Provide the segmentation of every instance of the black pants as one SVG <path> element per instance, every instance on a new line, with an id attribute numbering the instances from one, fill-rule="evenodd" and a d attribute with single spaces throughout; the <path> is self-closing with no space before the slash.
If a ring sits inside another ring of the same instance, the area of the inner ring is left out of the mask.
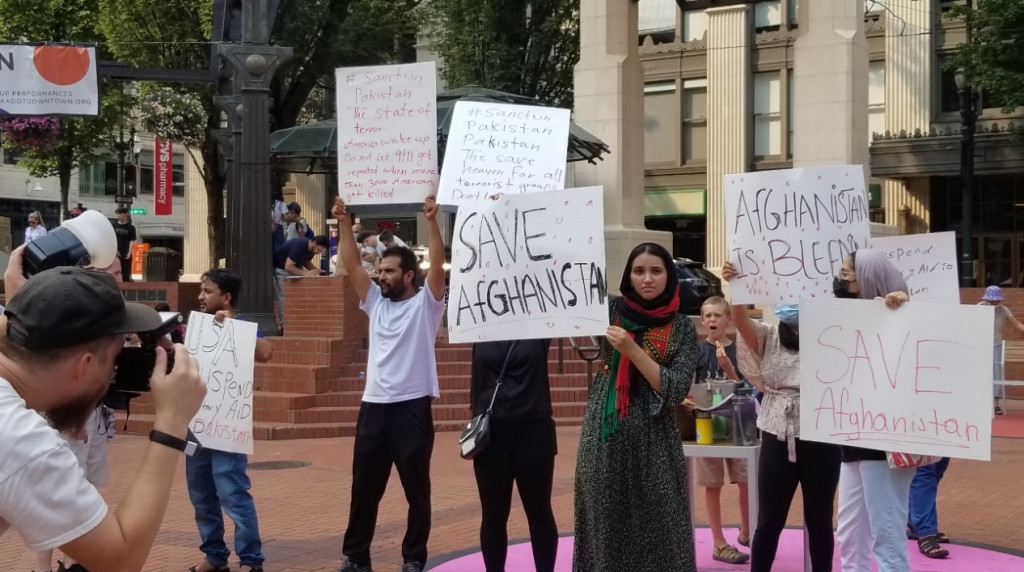
<path id="1" fill-rule="evenodd" d="M 553 572 L 558 547 L 558 531 L 551 506 L 552 486 L 557 443 L 554 421 L 549 418 L 541 420 L 520 421 L 493 419 L 491 440 L 486 449 L 474 458 L 473 463 L 482 509 L 480 540 L 486 572 L 504 572 L 507 553 L 507 523 L 510 516 L 513 481 L 517 487 L 528 522 L 536 572 Z"/>
<path id="2" fill-rule="evenodd" d="M 833 506 L 840 473 L 840 446 L 804 440 L 796 440 L 796 463 L 788 462 L 787 442 L 778 440 L 775 434 L 763 433 L 758 474 L 758 520 L 751 550 L 751 572 L 770 572 L 776 556 L 780 534 L 785 526 L 790 506 L 798 483 L 802 489 L 804 520 L 808 535 L 812 572 L 831 572 L 834 551 L 833 520 Z"/>
<path id="3" fill-rule="evenodd" d="M 121 257 L 120 259 L 120 263 L 122 274 L 122 280 L 125 282 L 132 282 L 132 259 Z"/>
<path id="4" fill-rule="evenodd" d="M 371 565 L 370 549 L 376 525 L 379 505 L 385 491 L 392 467 L 396 467 L 409 505 L 407 527 L 402 546 L 403 561 L 425 564 L 427 559 L 427 545 L 431 526 L 430 467 L 434 438 L 430 396 L 392 404 L 362 403 L 357 423 L 353 460 L 353 478 L 348 526 L 343 541 L 343 553 L 350 561 L 367 566 Z"/>

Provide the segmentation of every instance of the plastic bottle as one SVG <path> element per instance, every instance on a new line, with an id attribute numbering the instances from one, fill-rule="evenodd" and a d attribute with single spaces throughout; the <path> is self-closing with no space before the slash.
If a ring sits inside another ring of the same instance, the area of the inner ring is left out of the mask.
<path id="1" fill-rule="evenodd" d="M 756 402 L 751 388 L 744 384 L 737 384 L 732 400 L 732 426 L 733 444 L 739 446 L 752 446 L 758 443 L 758 431 L 756 421 Z"/>

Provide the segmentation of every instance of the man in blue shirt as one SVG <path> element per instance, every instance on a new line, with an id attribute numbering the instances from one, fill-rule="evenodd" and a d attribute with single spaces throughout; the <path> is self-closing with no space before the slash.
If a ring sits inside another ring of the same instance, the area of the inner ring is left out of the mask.
<path id="1" fill-rule="evenodd" d="M 244 454 L 204 449 L 186 460 L 186 474 L 188 489 L 201 539 L 200 549 L 205 555 L 204 562 L 191 568 L 191 572 L 228 572 L 230 551 L 224 540 L 224 525 L 222 511 L 226 512 L 235 524 L 234 545 L 243 572 L 262 572 L 264 559 L 253 497 L 249 491 L 251 483 L 246 471 L 248 457 Z M 240 319 L 235 308 L 242 281 L 237 273 L 229 269 L 213 269 L 203 275 L 199 300 L 201 311 L 213 314 L 216 321 L 221 322 L 225 319 Z M 255 361 L 263 364 L 273 358 L 272 344 L 258 331 L 255 352 Z"/>
<path id="2" fill-rule="evenodd" d="M 275 251 L 273 259 L 275 278 L 275 305 L 278 329 L 283 331 L 284 319 L 284 279 L 290 277 L 313 276 L 319 276 L 320 270 L 313 265 L 311 261 L 314 256 L 325 252 L 329 247 L 329 241 L 325 235 L 318 235 L 311 239 L 304 237 L 294 238 L 285 242 Z"/>

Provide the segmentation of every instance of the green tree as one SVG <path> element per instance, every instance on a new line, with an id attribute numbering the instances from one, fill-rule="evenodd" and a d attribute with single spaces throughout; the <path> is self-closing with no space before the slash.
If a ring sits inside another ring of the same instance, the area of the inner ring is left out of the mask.
<path id="1" fill-rule="evenodd" d="M 273 87 L 275 103 L 272 110 L 275 129 L 293 127 L 302 116 L 311 119 L 326 119 L 332 114 L 334 71 L 338 67 L 370 65 L 392 62 L 412 61 L 416 55 L 409 53 L 414 41 L 417 23 L 415 10 L 420 0 L 282 0 L 272 36 L 272 44 L 293 47 L 295 56 L 276 76 Z"/>
<path id="2" fill-rule="evenodd" d="M 993 100 L 1002 102 L 1006 110 L 1024 106 L 1024 3 L 1019 0 L 978 0 L 976 9 L 960 4 L 948 13 L 950 18 L 963 20 L 968 29 L 970 40 L 961 45 L 959 51 L 950 61 L 954 69 L 962 68 L 974 87 L 983 91 Z"/>
<path id="3" fill-rule="evenodd" d="M 340 66 L 373 64 L 393 60 L 398 38 L 408 37 L 412 19 L 412 9 L 418 0 L 281 0 L 271 39 L 271 44 L 293 47 L 295 57 L 279 70 L 272 85 L 272 129 L 292 127 L 300 117 L 320 119 L 329 116 L 334 69 Z M 154 2 L 150 0 L 97 0 L 101 8 L 100 26 L 114 57 L 140 67 L 188 69 L 210 69 L 213 0 L 178 0 L 174 2 Z M 225 181 L 220 169 L 219 148 L 211 132 L 220 127 L 221 113 L 213 104 L 216 85 L 169 86 L 181 94 L 194 96 L 203 103 L 208 112 L 198 138 L 209 213 L 208 223 L 212 263 L 224 256 L 225 237 L 223 188 Z M 315 95 L 315 106 L 308 105 L 311 93 Z"/>
<path id="4" fill-rule="evenodd" d="M 433 42 L 432 46 L 442 59 L 442 77 L 451 88 L 469 84 L 539 98 L 543 101 L 565 107 L 572 107 L 573 68 L 579 59 L 579 0 L 431 0 L 424 10 Z"/>
<path id="5" fill-rule="evenodd" d="M 153 2 L 149 0 L 97 0 L 99 8 L 98 26 L 107 40 L 107 47 L 114 59 L 142 68 L 187 69 L 210 69 L 213 0 L 181 0 L 173 2 Z M 214 266 L 219 259 L 224 257 L 225 247 L 224 191 L 225 177 L 220 168 L 220 151 L 212 131 L 220 128 L 221 114 L 214 104 L 216 85 L 212 83 L 162 86 L 147 84 L 142 85 L 143 96 L 165 89 L 201 103 L 205 112 L 186 141 L 176 141 L 191 144 L 186 149 L 203 178 L 206 194 L 210 266 Z"/>
<path id="6" fill-rule="evenodd" d="M 22 154 L 19 166 L 26 168 L 33 177 L 59 177 L 62 218 L 67 216 L 71 178 L 74 170 L 107 155 L 111 125 L 116 122 L 125 101 L 105 86 L 101 86 L 104 92 L 100 115 L 96 117 L 60 117 L 53 141 L 42 145 L 22 145 L 12 136 L 4 138 L 4 147 Z M 96 29 L 98 0 L 0 0 L 0 42 L 46 42 L 91 44 L 101 40 Z"/>

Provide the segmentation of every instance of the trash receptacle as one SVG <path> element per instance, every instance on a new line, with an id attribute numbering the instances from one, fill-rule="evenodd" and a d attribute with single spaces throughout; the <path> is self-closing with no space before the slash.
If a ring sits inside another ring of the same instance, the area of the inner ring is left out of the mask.
<path id="1" fill-rule="evenodd" d="M 143 280 L 152 282 L 155 281 L 178 282 L 180 277 L 180 273 L 182 266 L 182 257 L 181 253 L 175 251 L 164 247 L 156 247 L 148 250 L 144 255 L 144 265 Z"/>

